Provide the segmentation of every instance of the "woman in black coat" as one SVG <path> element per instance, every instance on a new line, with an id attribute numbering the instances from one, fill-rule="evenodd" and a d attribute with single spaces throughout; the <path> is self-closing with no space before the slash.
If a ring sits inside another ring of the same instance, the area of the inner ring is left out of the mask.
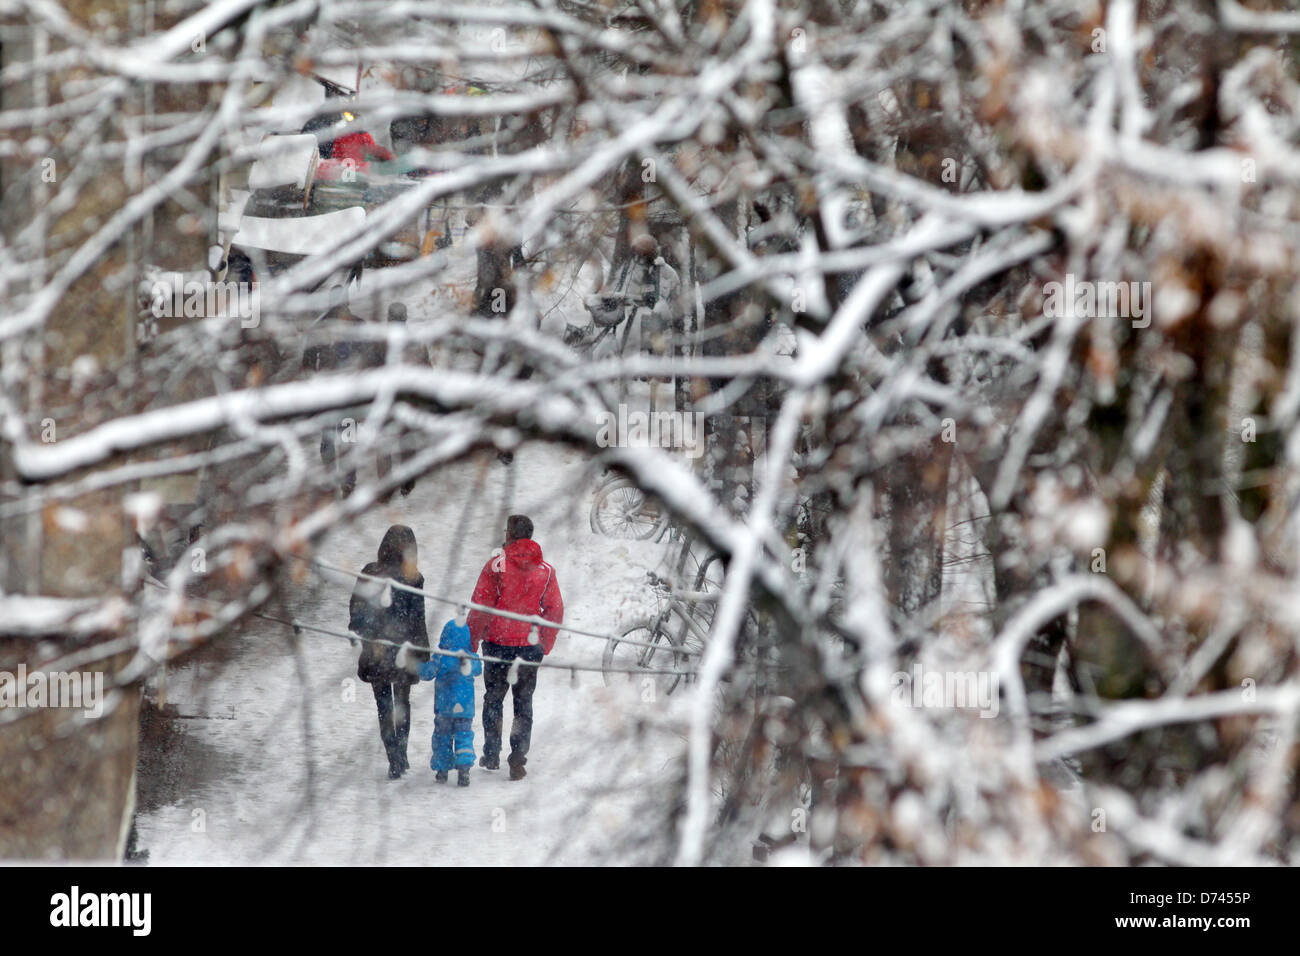
<path id="1" fill-rule="evenodd" d="M 411 684 L 418 681 L 417 667 L 429 654 L 410 653 L 403 655 L 402 666 L 398 664 L 399 648 L 405 643 L 424 648 L 429 648 L 423 596 L 392 587 L 386 583 L 362 577 L 358 580 L 350 601 L 350 630 L 364 639 L 356 673 L 361 680 L 371 684 L 376 701 L 381 735 L 389 760 L 389 778 L 396 779 L 408 768 L 407 747 L 410 725 L 409 697 Z M 417 546 L 412 528 L 394 524 L 387 531 L 379 547 L 378 560 L 364 566 L 362 573 L 371 577 L 388 579 L 417 588 L 423 588 L 424 580 L 417 567 Z"/>

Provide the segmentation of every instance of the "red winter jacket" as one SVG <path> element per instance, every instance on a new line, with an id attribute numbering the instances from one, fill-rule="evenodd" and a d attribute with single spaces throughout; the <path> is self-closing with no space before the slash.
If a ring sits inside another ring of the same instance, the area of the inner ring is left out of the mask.
<path id="1" fill-rule="evenodd" d="M 493 555 L 481 572 L 471 599 L 473 603 L 525 615 L 538 616 L 558 624 L 563 622 L 563 603 L 554 568 L 544 561 L 540 546 L 532 539 L 518 539 L 507 544 L 503 550 Z M 468 617 L 472 649 L 477 652 L 482 641 L 508 646 L 527 646 L 532 624 L 489 614 L 483 611 L 471 610 Z M 555 644 L 557 629 L 548 627 L 540 630 L 540 642 L 545 654 L 549 654 Z"/>
<path id="2" fill-rule="evenodd" d="M 362 171 L 368 171 L 370 160 L 390 161 L 395 158 L 392 152 L 377 144 L 369 132 L 359 131 L 345 135 L 334 140 L 331 152 L 331 159 L 343 162 L 350 160 Z"/>

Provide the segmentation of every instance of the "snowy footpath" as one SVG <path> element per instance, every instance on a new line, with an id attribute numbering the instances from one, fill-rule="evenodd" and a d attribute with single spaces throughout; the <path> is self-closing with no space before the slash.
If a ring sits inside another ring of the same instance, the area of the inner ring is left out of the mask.
<path id="1" fill-rule="evenodd" d="M 354 676 L 358 651 L 345 640 L 304 630 L 296 658 L 288 628 L 256 619 L 231 638 L 223 660 L 173 668 L 166 676 L 166 701 L 188 718 L 166 722 L 177 747 L 167 748 L 169 788 L 138 815 L 138 845 L 157 864 L 338 864 L 519 865 L 620 861 L 618 836 L 685 751 L 684 720 L 690 689 L 683 685 L 670 697 L 656 697 L 643 678 L 607 686 L 600 672 L 543 669 L 534 701 L 534 732 L 526 779 L 510 783 L 505 772 L 474 768 L 469 789 L 435 782 L 428 765 L 433 724 L 433 683 L 414 685 L 408 774 L 390 782 L 370 688 Z M 588 514 L 595 475 L 576 453 L 533 443 L 517 450 L 509 467 L 489 453 L 424 478 L 409 497 L 378 506 L 356 523 L 333 530 L 317 552 L 325 562 L 356 570 L 372 559 L 388 525 L 408 524 L 417 534 L 420 567 L 430 592 L 465 600 L 490 552 L 502 543 L 505 514 L 529 513 L 546 558 L 557 568 L 569 625 L 615 634 L 646 613 L 652 602 L 644 571 L 661 565 L 671 545 L 604 538 L 590 532 Z M 345 632 L 350 586 L 313 573 L 287 597 L 288 610 L 302 622 Z M 599 666 L 605 642 L 562 632 L 547 662 Z M 455 609 L 429 601 L 425 609 L 432 642 Z M 481 751 L 481 677 L 476 688 L 475 747 Z M 504 717 L 508 734 L 512 701 L 507 697 Z"/>

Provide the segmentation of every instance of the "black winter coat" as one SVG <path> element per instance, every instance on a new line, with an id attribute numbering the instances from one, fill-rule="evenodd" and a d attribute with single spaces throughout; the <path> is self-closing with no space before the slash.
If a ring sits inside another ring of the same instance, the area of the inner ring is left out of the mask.
<path id="1" fill-rule="evenodd" d="M 425 648 L 430 647 L 425 618 L 424 596 L 395 588 L 391 588 L 391 602 L 387 608 L 382 606 L 381 597 L 385 584 L 360 577 L 351 597 L 349 629 L 360 637 L 388 641 L 398 646 L 363 642 L 357 668 L 357 677 L 368 683 L 418 683 L 417 665 L 429 659 L 429 653 L 409 653 L 405 668 L 399 668 L 396 660 L 400 644 L 406 643 Z M 373 562 L 363 567 L 363 574 L 398 580 L 392 569 L 378 562 Z M 405 583 L 417 588 L 423 588 L 425 578 L 418 574 L 416 579 Z"/>

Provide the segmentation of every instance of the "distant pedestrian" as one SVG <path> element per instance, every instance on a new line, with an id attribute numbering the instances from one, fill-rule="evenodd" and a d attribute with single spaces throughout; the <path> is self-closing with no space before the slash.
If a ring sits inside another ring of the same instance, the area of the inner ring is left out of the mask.
<path id="1" fill-rule="evenodd" d="M 327 373 L 379 367 L 384 364 L 385 349 L 382 342 L 351 336 L 346 330 L 348 325 L 362 326 L 365 322 L 349 309 L 345 288 L 336 285 L 330 292 L 331 307 L 318 321 L 331 324 L 344 323 L 344 330 L 332 329 L 329 340 L 305 347 L 302 362 L 304 370 L 311 373 Z M 320 450 L 322 462 L 331 476 L 335 471 L 337 463 L 342 468 L 347 454 L 339 451 L 338 446 L 356 440 L 345 429 L 348 418 L 341 417 L 322 428 Z M 342 476 L 341 489 L 343 497 L 348 497 L 356 487 L 356 470 L 353 465 Z M 355 422 L 350 426 L 355 431 Z"/>
<path id="2" fill-rule="evenodd" d="M 378 550 L 378 560 L 365 565 L 351 597 L 349 629 L 363 641 L 357 669 L 358 678 L 371 685 L 375 697 L 381 737 L 389 760 L 389 779 L 396 779 L 409 768 L 407 752 L 410 725 L 409 686 L 418 680 L 418 666 L 428 660 L 429 640 L 426 627 L 424 599 L 422 595 L 392 587 L 391 581 L 422 589 L 425 580 L 418 569 L 416 540 L 413 530 L 403 525 L 393 525 L 386 532 Z M 427 650 L 400 656 L 410 660 L 399 663 L 399 650 L 404 643 Z"/>
<path id="3" fill-rule="evenodd" d="M 638 327 L 633 331 L 643 353 L 659 356 L 667 355 L 669 338 L 673 330 L 674 318 L 679 310 L 681 283 L 677 273 L 660 254 L 658 242 L 649 234 L 643 232 L 631 242 L 631 255 L 621 270 L 617 288 L 636 307 L 632 320 Z"/>
<path id="4" fill-rule="evenodd" d="M 423 346 L 417 343 L 410 343 L 405 346 L 400 357 L 401 364 L 420 366 L 428 366 L 428 357 Z M 408 311 L 406 305 L 400 302 L 393 302 L 388 307 L 386 316 L 388 324 L 397 324 L 405 326 L 408 318 Z M 378 471 L 381 482 L 387 475 L 391 467 L 393 456 L 381 453 L 378 460 Z M 406 463 L 414 453 L 413 449 L 399 448 L 397 455 L 399 465 Z M 402 497 L 408 496 L 415 486 L 415 478 L 410 478 L 399 487 Z M 385 498 L 392 497 L 390 492 Z"/>
<path id="5" fill-rule="evenodd" d="M 606 286 L 599 293 L 585 299 L 588 310 L 605 326 L 627 320 L 628 326 L 624 333 L 640 352 L 661 356 L 669 353 L 669 339 L 680 311 L 681 282 L 677 273 L 660 254 L 658 242 L 649 234 L 642 233 L 631 242 L 629 254 L 619 267 L 613 271 Z"/>

